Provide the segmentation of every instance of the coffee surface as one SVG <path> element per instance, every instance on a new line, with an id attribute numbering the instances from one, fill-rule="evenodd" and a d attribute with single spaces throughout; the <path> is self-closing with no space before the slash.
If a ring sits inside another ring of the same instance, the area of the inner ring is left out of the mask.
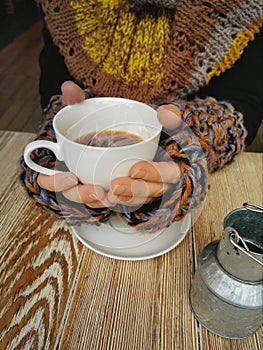
<path id="1" fill-rule="evenodd" d="M 75 142 L 77 142 L 84 145 L 96 147 L 120 147 L 135 144 L 143 140 L 143 139 L 136 135 L 128 132 L 116 130 L 103 130 L 101 131 L 97 131 L 88 133 L 76 139 Z"/>

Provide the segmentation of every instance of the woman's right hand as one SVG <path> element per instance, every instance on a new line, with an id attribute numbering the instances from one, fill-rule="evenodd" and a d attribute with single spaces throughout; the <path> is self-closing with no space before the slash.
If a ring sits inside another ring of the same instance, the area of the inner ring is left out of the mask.
<path id="1" fill-rule="evenodd" d="M 78 179 L 76 175 L 70 172 L 63 172 L 52 176 L 40 174 L 39 173 L 37 181 L 40 187 L 47 190 L 54 192 L 62 192 L 65 197 L 71 201 L 82 203 L 84 203 L 91 208 L 100 208 L 114 206 L 109 201 L 106 193 L 103 188 L 97 185 L 86 185 L 79 183 Z"/>

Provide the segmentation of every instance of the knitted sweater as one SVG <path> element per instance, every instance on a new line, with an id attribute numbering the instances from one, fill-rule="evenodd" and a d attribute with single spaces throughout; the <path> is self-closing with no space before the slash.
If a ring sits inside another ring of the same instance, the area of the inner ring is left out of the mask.
<path id="1" fill-rule="evenodd" d="M 244 49 L 257 32 L 262 24 L 263 2 L 256 0 L 201 1 L 193 0 L 177 0 L 175 9 L 168 9 L 151 6 L 145 6 L 142 11 L 135 12 L 127 0 L 74 0 L 70 1 L 62 0 L 58 1 L 40 0 L 45 16 L 45 20 L 55 43 L 64 57 L 67 68 L 75 80 L 94 94 L 102 96 L 116 96 L 129 98 L 155 104 L 180 98 L 185 98 L 210 81 L 213 76 L 218 76 L 233 65 L 238 60 Z"/>

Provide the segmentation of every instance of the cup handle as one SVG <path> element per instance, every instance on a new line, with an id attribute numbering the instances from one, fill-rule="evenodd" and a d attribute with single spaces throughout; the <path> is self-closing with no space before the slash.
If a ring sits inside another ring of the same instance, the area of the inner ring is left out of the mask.
<path id="1" fill-rule="evenodd" d="M 39 173 L 46 175 L 53 175 L 63 172 L 61 171 L 49 169 L 39 165 L 32 160 L 30 156 L 31 152 L 38 148 L 46 148 L 52 151 L 55 155 L 58 160 L 63 160 L 61 155 L 60 148 L 58 144 L 50 141 L 40 140 L 38 141 L 34 141 L 30 143 L 25 147 L 24 154 L 24 158 L 25 162 L 30 168 Z"/>

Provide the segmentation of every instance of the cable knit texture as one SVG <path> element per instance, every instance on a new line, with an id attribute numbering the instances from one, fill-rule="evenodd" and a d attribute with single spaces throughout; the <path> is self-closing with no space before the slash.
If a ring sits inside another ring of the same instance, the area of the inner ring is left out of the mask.
<path id="1" fill-rule="evenodd" d="M 134 11 L 129 0 L 40 0 L 45 14 L 45 19 L 55 44 L 59 47 L 68 68 L 73 77 L 85 88 L 100 96 L 110 96 L 130 98 L 147 103 L 159 103 L 185 97 L 196 91 L 213 77 L 219 75 L 231 67 L 241 55 L 244 49 L 262 25 L 263 2 L 258 0 L 219 0 L 215 1 L 185 0 L 177 0 L 175 9 L 167 9 L 154 6 L 144 6 L 142 11 Z"/>

